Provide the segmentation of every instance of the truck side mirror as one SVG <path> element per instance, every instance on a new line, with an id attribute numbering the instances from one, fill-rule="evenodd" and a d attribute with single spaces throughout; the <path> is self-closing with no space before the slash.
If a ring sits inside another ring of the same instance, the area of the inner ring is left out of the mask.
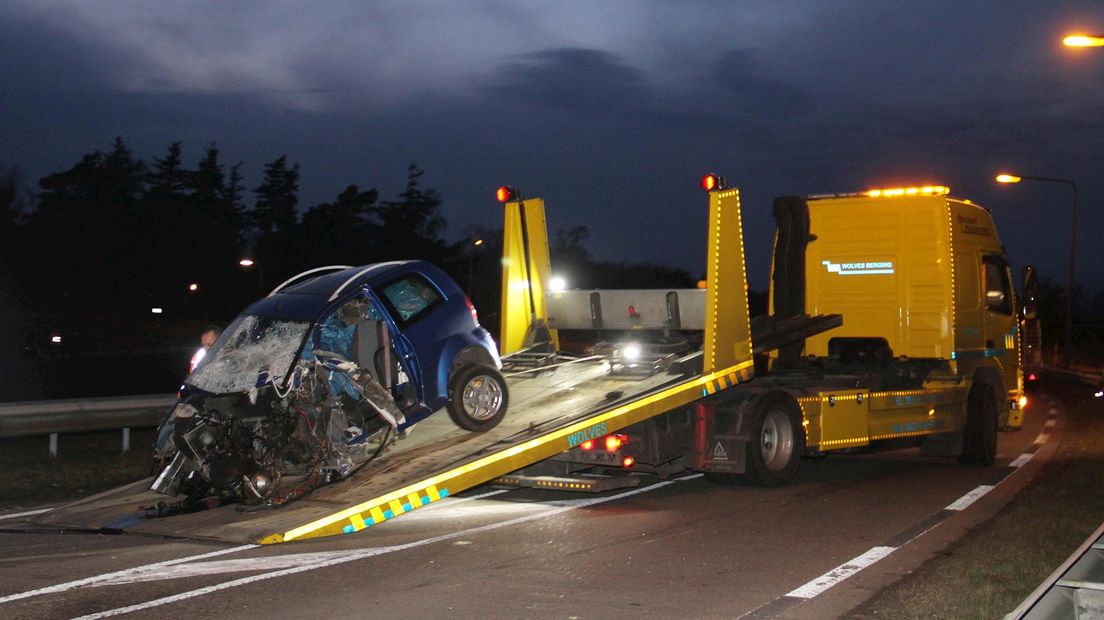
<path id="1" fill-rule="evenodd" d="M 1003 291 L 986 291 L 985 297 L 987 306 L 992 310 L 999 311 L 1005 305 L 1005 295 Z"/>
<path id="2" fill-rule="evenodd" d="M 1023 268 L 1022 273 L 1022 285 L 1023 299 L 1022 308 L 1023 318 L 1028 319 L 1035 319 L 1037 314 L 1037 290 L 1038 286 L 1036 272 L 1033 266 L 1028 265 Z"/>

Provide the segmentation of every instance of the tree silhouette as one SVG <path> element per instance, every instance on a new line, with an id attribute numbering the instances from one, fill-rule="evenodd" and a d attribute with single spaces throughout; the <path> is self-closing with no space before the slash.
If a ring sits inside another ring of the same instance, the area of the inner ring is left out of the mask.
<path id="1" fill-rule="evenodd" d="M 212 312 L 223 314 L 241 303 L 237 293 L 242 285 L 231 276 L 240 254 L 242 215 L 236 203 L 239 199 L 241 178 L 238 166 L 232 167 L 231 184 L 227 185 L 216 145 L 212 143 L 205 150 L 195 172 L 191 176 L 190 191 L 191 213 L 187 225 L 189 232 L 186 252 L 189 257 L 188 281 L 200 287 L 189 297 L 198 302 L 191 304 L 206 317 Z"/>
<path id="2" fill-rule="evenodd" d="M 132 299 L 134 290 L 142 290 L 148 266 L 135 259 L 134 244 L 142 241 L 144 232 L 138 206 L 138 199 L 144 187 L 144 164 L 135 160 L 121 138 L 117 138 L 109 155 L 96 151 L 85 155 L 69 170 L 52 174 L 41 179 L 38 207 L 31 218 L 31 237 L 35 247 L 53 248 L 57 251 L 43 252 L 30 266 L 35 272 L 31 279 L 38 297 L 50 303 L 77 300 L 86 308 L 94 308 L 108 300 Z M 78 278 L 71 275 L 78 264 L 85 276 Z"/>
<path id="3" fill-rule="evenodd" d="M 406 188 L 399 196 L 400 201 L 386 201 L 380 204 L 375 212 L 382 226 L 382 237 L 380 247 L 382 256 L 391 259 L 403 259 L 420 258 L 434 262 L 441 262 L 450 256 L 449 248 L 439 237 L 447 222 L 437 212 L 442 200 L 435 189 L 422 190 L 419 181 L 425 172 L 412 162 L 408 168 Z"/>
<path id="4" fill-rule="evenodd" d="M 333 203 L 323 203 L 309 209 L 302 218 L 299 241 L 303 248 L 303 254 L 319 265 L 330 264 L 346 264 L 357 265 L 381 260 L 377 250 L 383 229 L 372 218 L 378 195 L 376 188 L 361 192 L 357 185 L 349 185 Z"/>
<path id="5" fill-rule="evenodd" d="M 265 165 L 263 182 L 254 190 L 256 199 L 250 220 L 257 233 L 255 246 L 256 260 L 260 262 L 257 268 L 262 292 L 269 282 L 279 282 L 289 276 L 301 263 L 295 252 L 297 241 L 296 237 L 298 196 L 299 166 L 297 162 L 288 169 L 285 155 Z"/>

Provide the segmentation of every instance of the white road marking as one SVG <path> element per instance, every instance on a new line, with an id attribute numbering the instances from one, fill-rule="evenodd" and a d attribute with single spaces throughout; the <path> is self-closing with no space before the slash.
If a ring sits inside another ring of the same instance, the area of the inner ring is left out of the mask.
<path id="1" fill-rule="evenodd" d="M 332 551 L 326 552 L 306 553 L 197 562 L 165 566 L 155 570 L 124 574 L 105 581 L 98 582 L 87 587 L 98 587 L 130 584 L 154 581 L 216 575 L 237 572 L 261 572 L 277 570 L 300 566 L 307 566 L 323 564 L 333 559 L 360 554 L 363 551 Z M 373 552 L 381 548 L 371 548 Z"/>
<path id="2" fill-rule="evenodd" d="M 870 565 L 887 556 L 894 551 L 896 547 L 879 546 L 872 548 L 863 554 L 811 581 L 789 592 L 786 596 L 804 599 L 809 599 L 818 595 Z"/>
<path id="3" fill-rule="evenodd" d="M 1050 418 L 1044 424 L 1044 428 L 1049 428 L 1047 429 L 1054 427 L 1056 423 L 1056 419 Z"/>
<path id="4" fill-rule="evenodd" d="M 137 604 L 82 616 L 73 620 L 96 620 L 152 608 L 189 599 L 227 589 L 260 581 L 332 566 L 379 555 L 415 548 L 550 517 L 580 508 L 596 505 L 652 491 L 682 481 L 699 478 L 701 473 L 677 479 L 664 481 L 651 486 L 635 489 L 607 497 L 601 497 L 585 500 L 577 504 L 552 509 L 547 511 L 419 540 L 399 545 L 325 554 L 300 554 L 316 556 L 313 562 L 284 569 L 243 578 Z M 325 555 L 324 560 L 317 555 Z"/>
<path id="5" fill-rule="evenodd" d="M 211 552 L 202 554 L 169 560 L 122 570 L 46 587 L 6 596 L 0 598 L 0 604 L 44 594 L 49 594 L 67 591 L 72 589 L 94 585 L 114 579 L 122 575 L 146 572 L 156 570 L 163 567 L 224 555 L 254 548 L 258 546 L 251 544 Z"/>
<path id="6" fill-rule="evenodd" d="M 0 604 L 39 595 L 56 593 L 78 588 L 172 578 L 170 576 L 160 577 L 160 569 L 255 548 L 260 545 L 245 545 L 227 549 L 150 564 L 38 589 L 1 597 Z M 496 490 L 468 497 L 450 498 L 450 505 L 455 506 L 459 503 L 485 498 L 507 492 L 506 490 Z M 1 516 L 0 519 L 14 518 L 18 516 L 37 514 L 53 508 Z M 429 511 L 444 503 L 434 503 L 423 508 L 422 512 Z M 232 570 L 255 570 L 248 568 L 228 569 L 221 572 Z"/>
<path id="7" fill-rule="evenodd" d="M 40 509 L 16 513 L 13 513 L 0 515 L 0 520 L 6 520 L 35 515 L 47 512 L 53 509 L 51 508 L 43 508 L 45 509 Z"/>
<path id="8" fill-rule="evenodd" d="M 1058 408 L 1052 406 L 1048 411 L 1049 415 L 1057 415 L 1059 412 Z"/>
<path id="9" fill-rule="evenodd" d="M 893 553 L 898 547 L 881 546 L 872 548 L 865 553 L 792 591 L 786 595 L 794 598 L 809 599 L 815 597 L 858 572 Z M 948 506 L 945 510 L 962 511 L 996 487 L 993 485 L 980 485 Z M 1029 462 L 1035 453 L 1023 453 L 1010 463 L 1011 467 L 1018 468 Z M 1049 434 L 1041 432 L 1033 443 L 1041 445 L 1048 440 Z M 939 525 L 942 521 L 923 531 L 909 541 L 914 540 Z M 1048 420 L 1046 427 L 1053 426 L 1053 420 Z M 1051 413 L 1056 414 L 1057 409 L 1052 409 Z"/>
<path id="10" fill-rule="evenodd" d="M 992 485 L 980 485 L 955 501 L 946 507 L 945 510 L 959 511 L 963 510 L 972 504 L 986 494 L 996 487 Z"/>
<path id="11" fill-rule="evenodd" d="M 409 523 L 420 520 L 437 520 L 455 518 L 457 513 L 464 509 L 464 503 L 479 499 L 483 499 L 510 492 L 510 489 L 499 489 L 475 495 L 463 497 L 455 497 L 451 496 L 429 504 L 409 513 L 403 513 L 403 523 Z"/>

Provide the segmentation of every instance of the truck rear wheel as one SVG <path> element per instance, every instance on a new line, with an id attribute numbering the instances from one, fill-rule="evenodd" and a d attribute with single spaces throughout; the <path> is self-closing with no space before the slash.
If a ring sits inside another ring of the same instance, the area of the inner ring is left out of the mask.
<path id="1" fill-rule="evenodd" d="M 992 387 L 983 383 L 977 383 L 972 387 L 968 398 L 967 417 L 963 433 L 963 452 L 959 458 L 960 462 L 964 464 L 990 466 L 995 462 L 997 438 L 997 409 L 995 393 Z"/>
<path id="2" fill-rule="evenodd" d="M 450 416 L 455 423 L 463 429 L 479 432 L 487 431 L 497 426 L 506 413 L 508 402 L 508 393 L 505 381 L 501 374 L 493 367 L 481 364 L 473 364 L 462 368 L 454 374 L 449 383 L 449 391 L 450 399 L 447 406 Z"/>
<path id="3" fill-rule="evenodd" d="M 756 486 L 773 487 L 788 484 L 796 474 L 805 445 L 805 437 L 800 409 L 792 399 L 782 394 L 769 394 L 757 403 L 752 410 L 749 428 L 750 439 L 746 455 L 746 467 L 744 477 L 747 482 Z"/>

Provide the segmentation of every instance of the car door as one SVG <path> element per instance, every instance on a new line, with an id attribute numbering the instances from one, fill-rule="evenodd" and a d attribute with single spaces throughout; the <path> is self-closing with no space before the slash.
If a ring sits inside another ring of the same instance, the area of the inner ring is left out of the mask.
<path id="1" fill-rule="evenodd" d="M 440 321 L 441 309 L 447 298 L 421 273 L 409 272 L 376 288 L 379 297 L 388 310 L 419 369 L 419 377 L 425 403 L 432 409 L 443 405 L 438 396 L 444 391 L 437 383 L 438 376 L 437 372 L 449 331 Z"/>
<path id="2" fill-rule="evenodd" d="M 364 294 L 375 312 L 386 327 L 389 344 L 395 364 L 394 373 L 390 378 L 397 404 L 405 412 L 409 411 L 413 405 L 424 403 L 424 396 L 422 386 L 422 376 L 415 351 L 399 327 L 388 305 L 372 289 L 366 289 Z M 381 383 L 385 382 L 385 378 L 382 374 L 386 370 L 377 367 Z M 413 387 L 413 393 L 409 394 L 405 386 L 408 384 Z M 385 343 L 381 341 L 378 346 L 384 347 Z"/>

